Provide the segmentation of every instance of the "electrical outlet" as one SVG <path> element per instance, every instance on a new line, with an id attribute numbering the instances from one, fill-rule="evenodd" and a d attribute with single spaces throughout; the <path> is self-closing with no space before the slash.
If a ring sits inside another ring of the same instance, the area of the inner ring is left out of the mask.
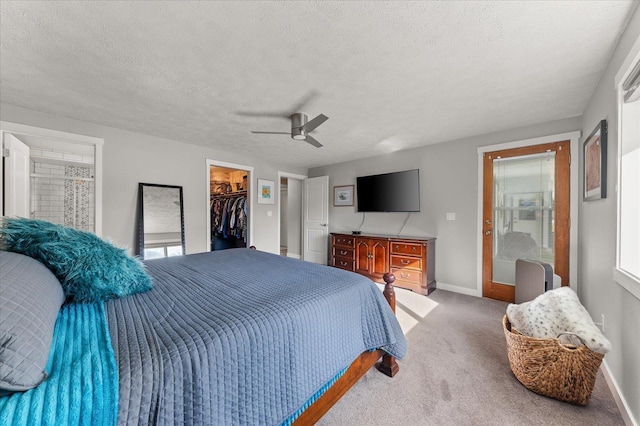
<path id="1" fill-rule="evenodd" d="M 603 314 L 601 314 L 601 329 L 604 334 L 605 328 L 605 315 Z"/>

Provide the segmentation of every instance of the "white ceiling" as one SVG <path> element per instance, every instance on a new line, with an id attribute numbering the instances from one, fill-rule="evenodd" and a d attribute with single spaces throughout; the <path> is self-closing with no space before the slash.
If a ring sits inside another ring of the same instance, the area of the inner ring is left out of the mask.
<path id="1" fill-rule="evenodd" d="M 304 167 L 318 166 L 564 118 L 581 115 L 637 2 L 629 1 L 592 1 L 320 2 L 215 2 L 1 1 L 0 6 L 0 99 L 3 103 L 227 151 L 250 152 L 264 160 Z M 250 116 L 252 112 L 288 111 L 303 99 L 308 99 L 302 110 L 311 118 L 323 112 L 330 119 L 311 134 L 325 146 L 319 149 L 284 135 L 255 135 L 250 130 L 289 131 L 287 119 Z"/>

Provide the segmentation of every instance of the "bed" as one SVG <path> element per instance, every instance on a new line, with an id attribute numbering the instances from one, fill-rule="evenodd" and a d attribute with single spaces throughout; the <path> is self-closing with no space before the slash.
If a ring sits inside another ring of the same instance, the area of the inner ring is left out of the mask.
<path id="1" fill-rule="evenodd" d="M 104 424 L 308 424 L 315 422 L 361 376 L 382 357 L 379 369 L 391 376 L 398 370 L 394 358 L 401 358 L 407 350 L 406 341 L 389 303 L 373 282 L 357 274 L 249 249 L 235 249 L 145 261 L 145 266 L 154 283 L 152 290 L 99 303 L 87 304 L 65 304 L 59 313 L 47 368 L 49 378 L 33 389 L 0 397 L 0 422 L 59 424 L 80 415 L 79 423 Z M 73 346 L 78 360 L 64 366 L 64 355 Z M 88 326 L 92 339 L 80 344 L 75 342 Z M 69 318 L 84 325 L 64 331 L 63 326 Z M 385 291 L 393 304 L 392 276 Z"/>

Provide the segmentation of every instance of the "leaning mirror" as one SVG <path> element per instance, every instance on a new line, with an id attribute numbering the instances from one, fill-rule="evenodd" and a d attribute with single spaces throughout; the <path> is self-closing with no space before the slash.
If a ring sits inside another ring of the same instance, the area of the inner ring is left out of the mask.
<path id="1" fill-rule="evenodd" d="M 139 230 L 138 255 L 144 259 L 149 259 L 181 255 L 185 253 L 183 194 L 181 186 L 175 186 L 143 183 L 139 183 Z"/>

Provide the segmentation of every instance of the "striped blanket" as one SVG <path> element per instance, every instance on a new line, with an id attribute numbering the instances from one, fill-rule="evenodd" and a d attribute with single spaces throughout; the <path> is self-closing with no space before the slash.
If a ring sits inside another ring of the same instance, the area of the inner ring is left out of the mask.
<path id="1" fill-rule="evenodd" d="M 19 392 L 0 398 L 0 425 L 115 425 L 117 418 L 118 384 L 117 369 L 105 315 L 104 303 L 96 304 L 69 304 L 62 307 L 57 318 L 52 346 L 47 367 L 49 377 L 38 387 L 25 392 Z"/>

